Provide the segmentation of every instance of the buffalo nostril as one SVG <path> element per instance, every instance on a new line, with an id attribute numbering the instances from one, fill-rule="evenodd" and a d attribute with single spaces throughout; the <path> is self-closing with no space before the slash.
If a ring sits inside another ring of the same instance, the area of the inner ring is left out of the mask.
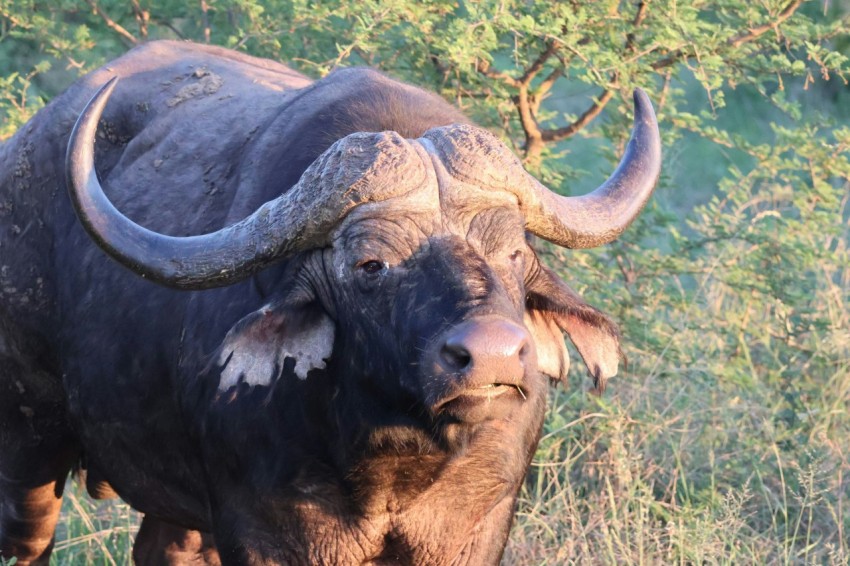
<path id="1" fill-rule="evenodd" d="M 512 383 L 521 381 L 529 357 L 533 356 L 534 348 L 526 329 L 508 320 L 495 318 L 472 319 L 454 328 L 445 339 L 439 350 L 439 363 L 443 366 L 443 370 L 452 373 L 462 373 L 467 379 L 484 384 L 491 383 Z"/>
<path id="2" fill-rule="evenodd" d="M 450 339 L 443 346 L 440 353 L 443 362 L 450 371 L 461 371 L 469 367 L 472 361 L 472 357 L 468 350 L 461 344 L 457 343 Z"/>
<path id="3" fill-rule="evenodd" d="M 523 340 L 520 348 L 518 353 L 518 357 L 521 363 L 525 363 L 530 351 L 530 345 L 527 340 Z"/>

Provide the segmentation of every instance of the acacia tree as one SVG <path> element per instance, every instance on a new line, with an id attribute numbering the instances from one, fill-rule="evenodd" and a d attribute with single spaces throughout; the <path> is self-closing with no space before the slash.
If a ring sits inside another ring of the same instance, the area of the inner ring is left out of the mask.
<path id="1" fill-rule="evenodd" d="M 368 64 L 442 91 L 489 126 L 503 125 L 507 135 L 518 140 L 528 161 L 537 162 L 547 145 L 568 139 L 593 122 L 613 99 L 627 102 L 632 88 L 639 85 L 658 95 L 658 105 L 673 119 L 684 104 L 674 85 L 684 75 L 692 75 L 704 87 L 711 108 L 723 107 L 724 88 L 748 84 L 764 90 L 790 76 L 804 77 L 806 82 L 837 75 L 843 80 L 847 58 L 831 48 L 831 41 L 846 29 L 847 19 L 819 21 L 800 12 L 802 0 L 749 3 L 736 0 L 680 2 L 676 0 L 571 2 L 551 3 L 495 0 L 470 3 L 447 1 L 413 3 L 403 0 L 349 2 L 262 1 L 198 2 L 193 5 L 164 1 L 85 0 L 48 3 L 25 0 L 0 1 L 4 40 L 12 45 L 4 72 L 19 71 L 20 50 L 49 55 L 66 67 L 83 71 L 145 40 L 162 37 L 175 37 L 222 44 L 287 61 L 317 76 L 339 65 Z M 578 84 L 591 88 L 586 106 L 574 116 L 560 116 L 542 104 L 554 89 L 576 89 Z"/>
<path id="2" fill-rule="evenodd" d="M 621 380 L 604 399 L 586 399 L 580 387 L 556 394 L 539 453 L 509 550 L 510 561 L 804 562 L 848 561 L 850 462 L 846 447 L 850 427 L 850 261 L 847 206 L 850 183 L 850 139 L 847 77 L 848 1 L 759 0 L 569 0 L 561 2 L 518 0 L 365 0 L 357 2 L 290 0 L 62 0 L 0 0 L 0 138 L 9 136 L 46 101 L 80 75 L 137 44 L 154 38 L 177 38 L 218 44 L 285 61 L 316 78 L 342 65 L 365 64 L 442 93 L 482 125 L 500 133 L 550 187 L 569 193 L 595 184 L 621 150 L 628 135 L 632 88 L 642 86 L 656 102 L 667 156 L 658 199 L 620 241 L 601 250 L 565 253 L 551 248 L 554 267 L 623 325 L 632 380 Z"/>

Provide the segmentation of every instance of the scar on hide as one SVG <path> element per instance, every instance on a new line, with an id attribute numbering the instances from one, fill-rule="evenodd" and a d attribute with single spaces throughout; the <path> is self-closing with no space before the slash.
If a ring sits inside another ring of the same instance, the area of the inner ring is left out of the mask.
<path id="1" fill-rule="evenodd" d="M 208 96 L 216 93 L 221 87 L 224 81 L 220 76 L 204 68 L 197 68 L 192 75 L 199 80 L 183 87 L 171 98 L 166 103 L 167 106 L 172 108 L 187 100 L 200 96 Z"/>

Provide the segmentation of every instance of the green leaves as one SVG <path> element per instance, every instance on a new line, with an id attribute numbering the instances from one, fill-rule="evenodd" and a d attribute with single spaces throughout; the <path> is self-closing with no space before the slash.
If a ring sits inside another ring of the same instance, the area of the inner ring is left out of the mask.
<path id="1" fill-rule="evenodd" d="M 42 61 L 37 64 L 30 74 L 23 76 L 17 73 L 12 73 L 6 77 L 0 78 L 0 114 L 5 114 L 10 117 L 0 127 L 0 140 L 9 137 L 44 105 L 43 99 L 33 95 L 30 88 L 33 77 L 49 70 L 51 65 L 48 61 Z"/>

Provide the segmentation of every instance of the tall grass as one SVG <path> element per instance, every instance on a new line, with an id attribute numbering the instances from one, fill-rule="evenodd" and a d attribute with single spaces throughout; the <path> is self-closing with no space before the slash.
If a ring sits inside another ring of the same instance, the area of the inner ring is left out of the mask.
<path id="1" fill-rule="evenodd" d="M 565 255 L 556 249 L 557 265 L 570 265 L 567 277 L 586 282 L 626 278 L 626 284 L 586 286 L 584 290 L 618 313 L 625 332 L 630 366 L 625 377 L 614 381 L 603 399 L 588 397 L 577 382 L 570 390 L 555 393 L 545 432 L 522 495 L 516 523 L 504 564 L 850 564 L 850 269 L 848 213 L 850 182 L 832 178 L 832 191 L 823 186 L 825 204 L 820 210 L 805 183 L 789 177 L 766 156 L 746 181 L 736 178 L 721 196 L 692 214 L 694 236 L 672 243 L 669 250 L 636 251 L 628 244 L 612 252 Z M 782 152 L 783 163 L 808 152 L 801 140 L 792 152 Z M 841 168 L 847 154 L 826 161 Z M 817 157 L 811 156 L 813 171 L 819 167 Z"/>
<path id="2" fill-rule="evenodd" d="M 545 434 L 522 494 L 516 522 L 503 564 L 847 564 L 850 557 L 848 502 L 850 466 L 846 446 L 817 432 L 798 449 L 789 449 L 786 438 L 771 423 L 775 409 L 754 398 L 742 399 L 708 392 L 701 383 L 632 379 L 631 383 L 620 383 L 613 399 L 588 409 L 581 393 L 557 393 Z M 850 376 L 846 370 L 842 380 L 846 405 Z M 834 394 L 827 394 L 826 405 L 836 401 Z M 561 415 L 579 415 L 570 421 Z"/>
<path id="3" fill-rule="evenodd" d="M 756 394 L 747 399 L 708 391 L 701 380 L 644 378 L 620 379 L 611 398 L 596 400 L 579 391 L 555 391 L 552 396 L 552 405 L 538 452 L 521 493 L 516 519 L 503 563 L 527 565 L 582 564 L 848 564 L 850 560 L 850 513 L 850 459 L 847 444 L 824 433 L 831 419 L 846 420 L 846 409 L 850 396 L 850 372 L 845 366 L 820 400 L 813 432 L 792 449 L 787 434 L 771 424 L 779 409 Z M 67 492 L 52 563 L 117 565 L 130 563 L 132 538 L 140 517 L 121 502 L 91 502 L 74 483 Z"/>
<path id="4" fill-rule="evenodd" d="M 96 501 L 89 498 L 85 492 L 84 488 L 75 481 L 69 480 L 64 496 L 62 512 L 56 534 L 54 552 L 51 558 L 51 564 L 94 566 L 117 566 L 131 563 L 132 542 L 139 525 L 141 516 L 119 500 Z"/>

